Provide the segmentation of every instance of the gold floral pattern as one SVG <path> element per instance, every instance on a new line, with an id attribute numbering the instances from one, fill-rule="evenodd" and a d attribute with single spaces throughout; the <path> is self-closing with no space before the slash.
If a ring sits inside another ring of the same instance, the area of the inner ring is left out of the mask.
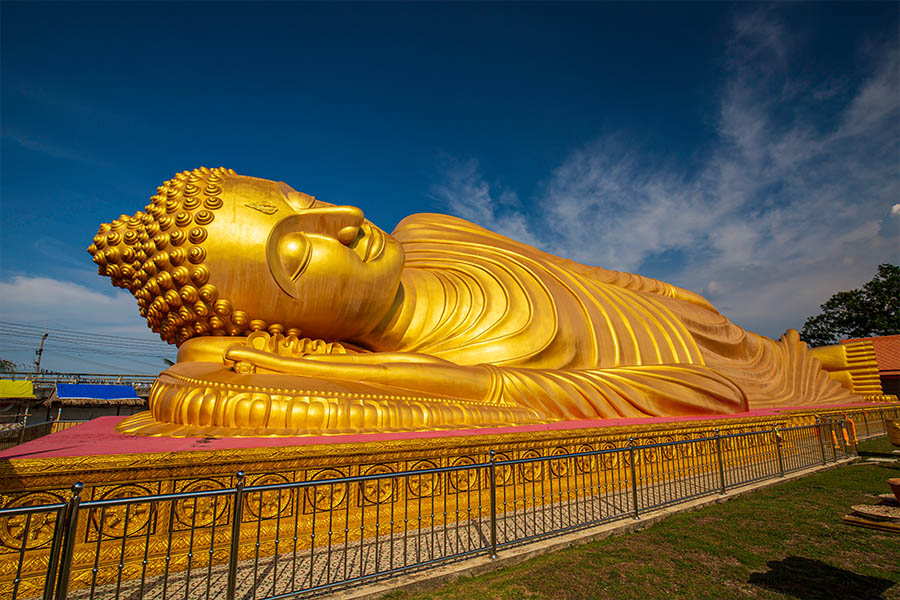
<path id="1" fill-rule="evenodd" d="M 90 522 L 92 526 L 92 535 L 100 535 L 104 538 L 117 538 L 145 533 L 144 528 L 148 526 L 154 513 L 154 504 L 150 502 L 141 502 L 108 506 L 90 509 Z M 99 498 L 104 500 L 132 498 L 153 495 L 152 491 L 146 487 L 130 484 L 114 488 L 103 493 Z"/>
<path id="2" fill-rule="evenodd" d="M 432 474 L 412 475 L 407 478 L 407 488 L 409 496 L 413 498 L 428 497 L 435 496 L 441 493 L 442 485 L 442 473 L 430 473 Z M 438 467 L 434 462 L 426 460 L 415 463 L 410 470 L 414 471 L 434 469 Z"/>
<path id="3" fill-rule="evenodd" d="M 174 514 L 179 524 L 185 527 L 205 527 L 210 526 L 215 522 L 219 525 L 224 524 L 226 520 L 226 510 L 229 503 L 228 496 L 202 496 L 204 497 L 187 498 L 175 501 Z M 202 479 L 191 482 L 179 491 L 183 493 L 197 492 L 221 489 L 225 487 L 221 482 L 211 479 Z"/>
<path id="4" fill-rule="evenodd" d="M 520 464 L 520 470 L 523 480 L 527 482 L 533 482 L 542 479 L 544 461 L 536 461 L 525 462 Z M 540 453 L 534 450 L 527 450 L 521 454 L 521 459 L 535 459 L 541 457 Z"/>
<path id="5" fill-rule="evenodd" d="M 448 477 L 450 488 L 455 492 L 462 492 L 472 490 L 478 487 L 478 474 L 477 469 L 471 468 L 451 471 L 448 473 Z M 456 466 L 472 465 L 476 463 L 474 460 L 467 456 L 456 458 L 451 465 Z"/>
<path id="6" fill-rule="evenodd" d="M 611 469 L 619 464 L 619 452 L 610 452 L 606 454 L 600 455 L 603 466 L 606 469 Z M 606 450 L 611 451 L 616 449 L 617 447 L 613 442 L 606 442 L 601 445 L 601 450 Z"/>
<path id="7" fill-rule="evenodd" d="M 564 477 L 568 475 L 570 471 L 570 458 L 563 458 L 561 459 L 554 459 L 550 460 L 550 471 L 553 476 L 560 477 Z M 562 456 L 570 453 L 563 447 L 556 447 L 551 452 L 551 456 Z"/>
<path id="8" fill-rule="evenodd" d="M 23 546 L 27 550 L 38 548 L 50 542 L 56 526 L 56 512 L 42 512 L 29 515 L 16 515 L 0 519 L 0 540 L 4 547 L 14 550 L 21 550 Z M 60 503 L 62 499 L 58 496 L 44 492 L 37 492 L 17 497 L 8 503 L 4 503 L 3 508 L 16 508 Z"/>
<path id="9" fill-rule="evenodd" d="M 512 466 L 501 464 L 499 465 L 495 465 L 494 470 L 494 476 L 495 484 L 499 486 L 505 485 L 511 482 L 513 470 Z M 501 453 L 497 453 L 494 458 L 494 461 L 498 463 L 509 460 L 509 457 L 505 454 Z"/>
<path id="10" fill-rule="evenodd" d="M 335 469 L 326 469 L 316 473 L 310 480 L 325 482 L 324 483 L 307 487 L 305 496 L 306 512 L 321 511 L 329 511 L 342 505 L 346 497 L 347 491 L 347 484 L 329 484 L 326 480 L 342 478 L 346 475 Z"/>
<path id="11" fill-rule="evenodd" d="M 595 455 L 583 455 L 575 458 L 575 462 L 576 472 L 581 473 L 587 473 L 592 471 L 595 460 Z M 592 446 L 584 444 L 577 447 L 576 452 L 580 454 L 588 453 L 594 450 Z"/>
<path id="12" fill-rule="evenodd" d="M 373 504 L 389 502 L 394 496 L 394 477 L 384 477 L 382 478 L 374 479 L 361 482 L 362 496 L 363 503 Z M 376 465 L 369 468 L 364 475 L 379 475 L 393 473 L 394 471 L 389 467 L 385 465 Z"/>
<path id="13" fill-rule="evenodd" d="M 659 450 L 658 448 L 645 448 L 643 451 L 643 461 L 646 463 L 652 463 L 657 461 Z M 641 445 L 653 445 L 657 443 L 656 438 L 648 438 L 650 439 L 640 441 Z"/>
<path id="14" fill-rule="evenodd" d="M 279 515 L 283 517 L 287 515 L 293 499 L 293 491 L 289 489 L 280 489 L 267 491 L 246 493 L 244 503 L 246 519 L 253 520 L 260 519 L 272 519 Z M 285 476 L 276 474 L 264 474 L 250 480 L 247 486 L 261 486 L 282 484 L 290 482 Z"/>

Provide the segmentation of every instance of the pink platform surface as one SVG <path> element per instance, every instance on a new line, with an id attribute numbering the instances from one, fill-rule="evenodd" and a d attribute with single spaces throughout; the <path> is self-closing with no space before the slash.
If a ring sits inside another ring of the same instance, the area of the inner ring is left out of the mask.
<path id="1" fill-rule="evenodd" d="M 270 447 L 283 447 L 412 439 L 460 437 L 544 431 L 559 431 L 630 425 L 651 424 L 733 418 L 761 417 L 796 410 L 804 410 L 872 407 L 872 403 L 839 405 L 791 407 L 756 410 L 730 415 L 603 419 L 568 421 L 543 424 L 437 431 L 401 432 L 308 436 L 300 437 L 253 437 L 231 438 L 176 437 L 150 437 L 119 434 L 115 432 L 116 423 L 127 417 L 115 416 L 97 418 L 86 423 L 1 451 L 0 460 L 124 454 L 167 453 L 206 450 Z"/>

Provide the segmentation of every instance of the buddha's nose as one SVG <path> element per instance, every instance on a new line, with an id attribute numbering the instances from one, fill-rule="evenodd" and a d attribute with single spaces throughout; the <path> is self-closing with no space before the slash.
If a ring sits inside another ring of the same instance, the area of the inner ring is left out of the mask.
<path id="1" fill-rule="evenodd" d="M 357 238 L 360 227 L 364 220 L 364 212 L 358 208 L 351 206 L 321 206 L 303 212 L 304 221 L 310 223 L 312 231 L 332 236 L 345 245 L 349 245 Z"/>
<path id="2" fill-rule="evenodd" d="M 340 215 L 338 218 L 344 220 L 347 224 L 340 228 L 337 233 L 336 238 L 343 244 L 348 245 L 352 243 L 357 237 L 364 219 L 364 214 L 362 210 L 356 207 L 348 206 L 339 206 L 334 208 L 339 210 Z"/>

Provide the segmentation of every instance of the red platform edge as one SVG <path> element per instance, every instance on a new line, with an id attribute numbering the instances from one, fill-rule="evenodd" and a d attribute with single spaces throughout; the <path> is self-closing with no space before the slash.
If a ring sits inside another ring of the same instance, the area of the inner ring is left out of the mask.
<path id="1" fill-rule="evenodd" d="M 726 415 L 580 420 L 528 425 L 436 431 L 423 431 L 278 437 L 207 438 L 199 437 L 153 437 L 126 435 L 114 432 L 116 425 L 126 417 L 115 416 L 103 417 L 0 451 L 0 458 L 5 460 L 103 455 L 187 452 L 191 451 L 270 447 L 282 447 L 369 442 L 394 440 L 460 437 L 521 433 L 540 431 L 561 431 L 633 425 L 656 424 L 679 422 L 701 422 L 707 420 L 771 416 L 798 410 L 873 408 L 871 402 L 850 404 L 771 408 Z"/>

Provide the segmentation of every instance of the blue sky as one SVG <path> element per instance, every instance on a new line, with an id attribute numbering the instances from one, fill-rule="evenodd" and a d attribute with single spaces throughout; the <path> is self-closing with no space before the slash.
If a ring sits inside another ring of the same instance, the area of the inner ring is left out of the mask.
<path id="1" fill-rule="evenodd" d="M 224 165 L 241 173 L 280 180 L 329 202 L 357 205 L 388 232 L 402 217 L 415 212 L 449 212 L 581 262 L 648 275 L 703 293 L 737 324 L 776 338 L 788 327 L 798 328 L 833 292 L 862 285 L 882 262 L 900 263 L 900 101 L 897 3 L 695 4 L 455 4 L 2 3 L 2 9 L 0 321 L 50 329 L 43 366 L 62 370 L 156 372 L 173 353 L 147 329 L 132 298 L 99 277 L 85 250 L 100 223 L 141 208 L 160 183 L 179 170 Z M 0 358 L 31 363 L 37 330 L 0 328 Z M 74 345 L 59 328 L 133 339 L 92 352 Z"/>

